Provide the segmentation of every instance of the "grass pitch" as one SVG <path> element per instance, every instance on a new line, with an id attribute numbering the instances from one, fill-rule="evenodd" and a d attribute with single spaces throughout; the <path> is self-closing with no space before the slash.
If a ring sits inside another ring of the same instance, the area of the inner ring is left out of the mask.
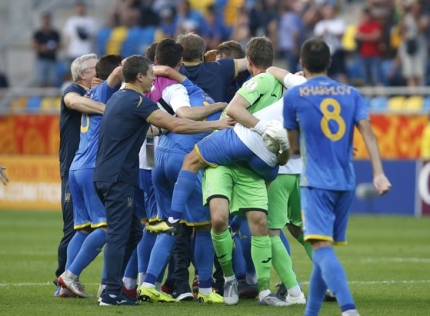
<path id="1" fill-rule="evenodd" d="M 268 315 L 303 315 L 304 306 L 295 306 L 284 308 L 258 306 L 256 300 L 241 300 L 238 306 L 207 305 L 194 302 L 167 304 L 142 303 L 137 307 L 99 307 L 96 299 L 59 299 L 52 296 L 55 289 L 52 282 L 56 265 L 56 249 L 61 236 L 62 225 L 60 213 L 10 212 L 0 212 L 0 315 L 148 315 L 214 315 L 251 316 Z M 350 287 L 361 315 L 383 316 L 387 315 L 430 315 L 430 218 L 383 217 L 353 216 L 348 231 L 348 247 L 337 247 L 336 251 L 347 272 Z M 295 270 L 306 295 L 311 267 L 311 263 L 302 247 L 287 233 L 292 249 L 292 254 Z M 100 256 L 80 275 L 89 293 L 96 294 L 101 273 L 102 262 Z M 340 315 L 340 311 L 336 303 L 324 303 L 321 315 Z M 274 290 L 279 278 L 272 272 L 272 289 Z"/>

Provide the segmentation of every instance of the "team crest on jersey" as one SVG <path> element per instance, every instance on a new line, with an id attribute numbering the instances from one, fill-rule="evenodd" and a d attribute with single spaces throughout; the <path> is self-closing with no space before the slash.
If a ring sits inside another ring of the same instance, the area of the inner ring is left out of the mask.
<path id="1" fill-rule="evenodd" d="M 244 86 L 247 90 L 251 91 L 255 90 L 258 85 L 258 83 L 256 81 L 250 80 L 244 84 Z"/>
<path id="2" fill-rule="evenodd" d="M 132 197 L 128 197 L 127 200 L 127 207 L 133 207 L 133 198 Z"/>
<path id="3" fill-rule="evenodd" d="M 66 194 L 65 192 L 65 197 L 64 198 L 65 202 L 70 202 L 71 200 L 71 194 L 72 193 L 68 192 Z"/>

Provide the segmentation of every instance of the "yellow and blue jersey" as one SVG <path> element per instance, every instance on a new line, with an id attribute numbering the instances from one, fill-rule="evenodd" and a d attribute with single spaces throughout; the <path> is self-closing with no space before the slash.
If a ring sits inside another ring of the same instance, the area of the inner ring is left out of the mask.
<path id="1" fill-rule="evenodd" d="M 96 114 L 82 114 L 81 120 L 79 149 L 76 152 L 74 159 L 69 170 L 74 170 L 94 168 L 96 158 L 98 143 L 100 123 L 102 119 L 102 115 Z M 106 81 L 100 85 L 88 91 L 86 96 L 94 100 L 106 104 L 110 98 L 119 88 L 119 86 L 112 88 L 109 87 Z"/>
<path id="2" fill-rule="evenodd" d="M 305 83 L 290 89 L 285 93 L 283 114 L 284 118 L 284 127 L 289 130 L 300 130 L 300 149 L 304 166 L 301 178 L 301 186 L 330 190 L 353 190 L 355 186 L 355 176 L 352 162 L 353 152 L 353 139 L 354 127 L 360 120 L 368 119 L 368 112 L 363 98 L 355 88 L 337 82 L 325 76 L 311 78 Z"/>

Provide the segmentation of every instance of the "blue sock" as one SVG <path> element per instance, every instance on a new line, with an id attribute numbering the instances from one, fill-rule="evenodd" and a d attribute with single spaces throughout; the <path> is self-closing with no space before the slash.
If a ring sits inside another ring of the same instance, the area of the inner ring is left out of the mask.
<path id="1" fill-rule="evenodd" d="M 73 262 L 68 269 L 75 275 L 79 276 L 82 272 L 84 268 L 88 266 L 97 256 L 100 252 L 106 243 L 106 232 L 102 228 L 98 228 L 90 233 L 83 243 L 81 248 L 78 254 Z"/>
<path id="2" fill-rule="evenodd" d="M 321 270 L 319 266 L 314 263 L 312 273 L 310 279 L 310 283 L 308 291 L 308 297 L 305 312 L 305 316 L 316 316 L 318 315 L 322 305 L 327 287 L 322 277 Z"/>
<path id="3" fill-rule="evenodd" d="M 251 254 L 251 234 L 248 223 L 247 221 L 243 221 L 240 227 L 240 238 L 243 254 L 244 259 L 246 264 L 246 272 L 250 274 L 254 274 L 255 272 L 255 266 L 254 266 Z"/>
<path id="4" fill-rule="evenodd" d="M 194 236 L 195 240 L 195 248 L 194 257 L 195 263 L 198 269 L 199 275 L 200 288 L 212 288 L 212 276 L 214 257 L 214 250 L 211 236 L 210 232 L 196 232 Z"/>
<path id="5" fill-rule="evenodd" d="M 169 257 L 170 253 L 172 252 L 177 240 L 175 237 L 163 234 L 158 237 L 152 250 L 146 276 L 144 281 L 150 283 L 155 282 L 155 279 L 152 279 L 153 277 L 158 278 L 167 264 Z M 151 282 L 147 281 L 150 280 Z"/>
<path id="6" fill-rule="evenodd" d="M 124 277 L 127 277 L 132 279 L 136 279 L 138 272 L 137 250 L 136 248 L 133 252 L 127 265 L 124 273 Z"/>
<path id="7" fill-rule="evenodd" d="M 85 240 L 88 236 L 89 235 L 81 232 L 78 229 L 70 241 L 67 248 L 67 253 L 66 270 L 68 269 L 75 259 L 79 252 Z"/>
<path id="8" fill-rule="evenodd" d="M 229 225 L 232 231 L 235 232 L 239 229 L 243 222 L 244 221 L 246 221 L 246 217 L 245 216 L 235 215 L 230 221 Z"/>
<path id="9" fill-rule="evenodd" d="M 320 248 L 313 251 L 313 261 L 320 267 L 321 271 L 324 281 L 328 288 L 332 291 L 335 296 L 338 303 L 342 311 L 350 310 L 351 309 L 355 309 L 355 304 L 348 286 L 346 275 L 344 270 L 342 266 L 334 252 L 333 247 L 323 247 L 325 248 Z"/>
<path id="10" fill-rule="evenodd" d="M 243 254 L 242 247 L 240 239 L 240 237 L 238 234 L 234 235 L 233 244 L 233 255 L 232 259 L 233 269 L 235 275 L 238 280 L 245 279 L 247 270 L 246 267 L 246 263 Z"/>
<path id="11" fill-rule="evenodd" d="M 179 173 L 176 184 L 175 183 L 174 189 L 171 206 L 171 216 L 175 219 L 180 219 L 185 208 L 186 203 L 189 197 L 193 191 L 196 185 L 197 178 L 197 174 L 186 170 L 181 170 Z"/>
<path id="12" fill-rule="evenodd" d="M 141 273 L 146 273 L 147 271 L 151 253 L 157 237 L 157 235 L 153 233 L 150 233 L 145 230 L 143 232 L 143 236 L 137 247 L 138 265 L 138 272 Z"/>
<path id="13" fill-rule="evenodd" d="M 291 258 L 291 252 L 290 245 L 283 231 L 284 230 L 280 230 L 280 238 L 282 242 L 287 250 L 287 251 Z"/>

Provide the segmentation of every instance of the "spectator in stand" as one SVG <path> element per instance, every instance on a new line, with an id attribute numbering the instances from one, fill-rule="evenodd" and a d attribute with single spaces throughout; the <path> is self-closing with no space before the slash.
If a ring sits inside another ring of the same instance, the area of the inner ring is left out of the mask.
<path id="1" fill-rule="evenodd" d="M 343 50 L 341 40 L 346 28 L 344 21 L 341 19 L 336 17 L 336 13 L 335 8 L 329 5 L 325 5 L 321 7 L 321 12 L 323 19 L 316 24 L 314 30 L 314 36 L 322 38 L 326 42 L 330 49 L 331 57 L 331 64 L 328 70 L 328 74 L 331 78 L 339 81 L 343 83 L 347 83 L 345 59 L 344 51 Z"/>
<path id="2" fill-rule="evenodd" d="M 156 41 L 160 41 L 165 38 L 174 38 L 176 33 L 177 27 L 177 21 L 175 15 L 175 10 L 171 7 L 167 6 L 167 7 L 162 8 L 158 13 L 160 19 L 160 23 L 156 31 L 155 38 Z"/>
<path id="3" fill-rule="evenodd" d="M 197 11 L 192 9 L 188 0 L 181 0 L 177 8 L 177 15 L 178 21 L 176 33 L 177 35 L 181 34 L 185 34 L 189 32 L 196 33 L 200 34 L 202 26 L 204 22 L 203 16 Z"/>
<path id="4" fill-rule="evenodd" d="M 290 2 L 286 2 L 283 6 L 278 30 L 278 47 L 281 54 L 285 59 L 287 64 L 287 70 L 292 73 L 298 72 L 299 60 L 299 53 L 304 33 L 304 23 L 302 17 L 298 13 L 296 9 L 296 5 Z"/>
<path id="5" fill-rule="evenodd" d="M 245 46 L 251 37 L 249 24 L 251 19 L 248 15 L 247 11 L 246 11 L 245 7 L 240 7 L 238 11 L 235 22 L 234 23 L 230 39 L 240 43 L 242 47 L 246 47 Z"/>
<path id="6" fill-rule="evenodd" d="M 143 27 L 154 26 L 158 26 L 160 22 L 159 15 L 158 17 L 158 12 L 153 9 L 153 0 L 139 0 L 140 4 L 140 26 Z"/>
<path id="7" fill-rule="evenodd" d="M 7 168 L 3 166 L 0 166 L 0 178 L 1 182 L 5 185 L 9 182 L 9 180 L 4 170 Z"/>
<path id="8" fill-rule="evenodd" d="M 413 0 L 402 0 L 403 12 L 400 22 L 400 29 L 403 36 L 403 41 L 399 48 L 398 53 L 402 68 L 402 73 L 407 82 L 407 86 L 423 86 L 425 73 L 427 63 L 427 59 L 428 51 L 426 35 L 429 31 L 429 16 L 423 14 L 421 4 L 419 1 Z"/>
<path id="9" fill-rule="evenodd" d="M 68 18 L 65 23 L 64 29 L 64 33 L 66 40 L 66 55 L 70 63 L 78 57 L 87 54 L 94 52 L 94 36 L 96 35 L 97 29 L 96 21 L 93 17 L 86 15 L 86 7 L 84 2 L 78 1 L 75 6 L 76 14 Z"/>
<path id="10" fill-rule="evenodd" d="M 130 21 L 135 21 L 140 19 L 140 0 L 116 0 L 114 6 L 112 10 L 109 14 L 110 25 L 113 27 L 122 26 L 129 26 Z"/>
<path id="11" fill-rule="evenodd" d="M 358 45 L 358 51 L 362 64 L 362 68 L 364 72 L 364 85 L 382 85 L 381 53 L 380 49 L 380 45 L 382 33 L 382 27 L 378 20 L 373 17 L 370 8 L 365 7 L 362 12 L 360 25 L 359 23 L 356 36 L 356 38 Z"/>
<path id="12" fill-rule="evenodd" d="M 201 37 L 205 40 L 206 44 L 206 48 L 209 50 L 214 49 L 220 44 L 223 38 L 223 26 L 222 22 L 218 17 L 216 13 L 215 8 L 213 5 L 208 6 L 204 15 L 204 22 L 201 28 Z"/>
<path id="13" fill-rule="evenodd" d="M 33 35 L 33 48 L 36 52 L 37 74 L 38 78 L 37 79 L 38 86 L 43 87 L 53 87 L 55 86 L 57 71 L 57 53 L 60 47 L 60 35 L 51 25 L 51 13 L 43 13 L 41 17 L 41 28 L 35 31 Z"/>

